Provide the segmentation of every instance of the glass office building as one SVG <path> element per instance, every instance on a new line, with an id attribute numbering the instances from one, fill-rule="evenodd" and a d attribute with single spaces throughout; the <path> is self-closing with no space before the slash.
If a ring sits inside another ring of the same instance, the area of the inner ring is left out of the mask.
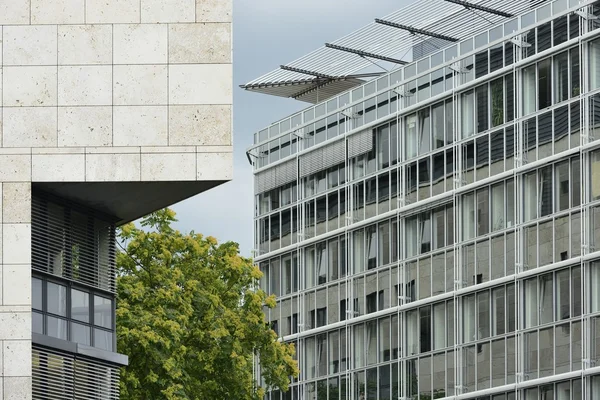
<path id="1" fill-rule="evenodd" d="M 310 101 L 316 104 L 257 133 L 248 154 L 255 170 L 255 221 L 256 261 L 263 273 L 261 288 L 277 296 L 277 308 L 265 310 L 269 323 L 284 341 L 295 343 L 301 372 L 288 393 L 272 391 L 268 399 L 395 399 L 468 398 L 487 399 L 600 399 L 600 28 L 600 2 L 571 0 L 462 2 L 433 0 L 419 2 L 374 23 L 390 32 L 394 30 L 412 37 L 410 63 L 399 60 L 390 72 L 338 76 L 318 66 L 320 50 L 312 54 L 314 69 L 305 58 L 278 71 L 279 80 L 261 78 L 243 86 L 249 90 Z M 346 48 L 347 60 L 362 57 L 357 48 Z M 299 74 L 295 85 L 286 75 Z M 465 25 L 467 15 L 476 22 Z"/>

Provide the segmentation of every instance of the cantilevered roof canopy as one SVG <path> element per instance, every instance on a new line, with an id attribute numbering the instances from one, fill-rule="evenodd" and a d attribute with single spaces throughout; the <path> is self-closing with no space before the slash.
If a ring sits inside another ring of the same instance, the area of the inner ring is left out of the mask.
<path id="1" fill-rule="evenodd" d="M 277 96 L 294 98 L 312 103 L 320 102 L 363 83 L 366 79 L 385 73 L 387 69 L 393 69 L 407 62 L 413 61 L 412 47 L 427 41 L 428 46 L 442 48 L 458 40 L 464 39 L 523 12 L 540 5 L 544 0 L 417 0 L 411 4 L 397 11 L 375 21 L 356 31 L 342 38 L 330 43 L 298 59 L 241 86 L 244 89 Z M 374 65 L 379 72 L 364 74 L 359 73 Z"/>

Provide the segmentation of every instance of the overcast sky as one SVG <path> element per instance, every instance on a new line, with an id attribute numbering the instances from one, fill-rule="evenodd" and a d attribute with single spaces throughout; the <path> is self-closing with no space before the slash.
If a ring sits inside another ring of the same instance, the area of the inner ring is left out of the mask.
<path id="1" fill-rule="evenodd" d="M 298 110 L 306 108 L 308 104 L 294 100 L 243 91 L 239 86 L 270 71 L 280 65 L 288 63 L 329 42 L 337 39 L 367 24 L 377 17 L 382 17 L 401 8 L 408 0 L 377 0 L 373 1 L 341 0 L 233 0 L 234 5 L 233 22 L 234 37 L 233 42 L 234 100 L 233 117 L 234 155 L 234 177 L 232 181 L 173 206 L 179 220 L 177 228 L 186 231 L 191 230 L 216 237 L 220 241 L 234 241 L 239 243 L 242 255 L 250 257 L 253 246 L 253 183 L 252 170 L 244 153 L 252 144 L 253 133 Z"/>

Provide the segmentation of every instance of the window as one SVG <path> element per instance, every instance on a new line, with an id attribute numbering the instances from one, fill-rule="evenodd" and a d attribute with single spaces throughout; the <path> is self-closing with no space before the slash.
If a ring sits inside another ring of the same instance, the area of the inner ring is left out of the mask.
<path id="1" fill-rule="evenodd" d="M 523 115 L 527 115 L 534 112 L 536 109 L 536 72 L 535 65 L 532 65 L 523 69 Z"/>
<path id="2" fill-rule="evenodd" d="M 596 39 L 598 40 L 591 41 L 589 45 L 589 58 L 590 66 L 589 70 L 590 76 L 590 90 L 592 90 L 600 88 L 600 40 Z"/>
<path id="3" fill-rule="evenodd" d="M 475 132 L 474 127 L 475 112 L 474 111 L 475 104 L 473 91 L 469 91 L 461 95 L 461 129 L 462 137 L 464 138 L 472 136 Z"/>
<path id="4" fill-rule="evenodd" d="M 406 151 L 405 155 L 407 159 L 414 158 L 417 154 L 417 147 L 418 143 L 417 138 L 417 123 L 416 114 L 412 114 L 405 118 L 406 145 Z"/>
<path id="5" fill-rule="evenodd" d="M 569 63 L 568 52 L 565 51 L 554 58 L 554 64 L 555 76 L 554 80 L 555 100 L 556 102 L 560 102 L 569 99 L 569 70 L 568 72 Z"/>
<path id="6" fill-rule="evenodd" d="M 444 103 L 440 103 L 432 107 L 433 143 L 433 149 L 436 149 L 445 146 L 444 123 Z"/>
<path id="7" fill-rule="evenodd" d="M 429 108 L 427 108 L 418 112 L 419 119 L 419 154 L 423 154 L 429 151 L 431 146 L 430 117 L 430 113 Z"/>
<path id="8" fill-rule="evenodd" d="M 105 295 L 77 286 L 70 282 L 60 282 L 37 276 L 32 278 L 32 306 L 33 310 L 32 327 L 33 332 L 61 339 L 92 346 L 109 351 L 114 351 L 114 301 Z"/>
<path id="9" fill-rule="evenodd" d="M 490 86 L 491 90 L 491 126 L 494 127 L 500 125 L 504 123 L 504 93 L 503 89 L 504 81 L 502 77 L 491 82 Z"/>
<path id="10" fill-rule="evenodd" d="M 551 71 L 551 61 L 549 58 L 538 63 L 538 87 L 539 91 L 538 95 L 539 109 L 541 110 L 548 107 L 552 104 Z"/>
<path id="11" fill-rule="evenodd" d="M 69 279 L 90 286 L 111 292 L 115 292 L 115 227 L 113 223 L 96 217 L 92 210 L 78 209 L 49 201 L 42 194 L 34 193 L 32 203 L 32 240 L 40 245 L 32 247 L 32 269 L 38 271 Z"/>

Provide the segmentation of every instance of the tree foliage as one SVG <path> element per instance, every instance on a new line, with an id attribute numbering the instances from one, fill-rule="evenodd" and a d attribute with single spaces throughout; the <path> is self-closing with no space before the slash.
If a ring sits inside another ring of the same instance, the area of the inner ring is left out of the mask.
<path id="1" fill-rule="evenodd" d="M 298 370 L 293 346 L 279 342 L 275 333 L 266 325 L 262 306 L 274 307 L 276 301 L 255 286 L 261 274 L 249 258 L 240 257 L 237 243 L 228 242 L 219 245 L 215 239 L 194 233 L 184 234 L 170 227 L 176 216 L 172 210 L 164 209 L 145 217 L 141 223 L 141 229 L 129 224 L 121 228 L 119 236 L 126 244 L 126 252 L 117 253 L 118 281 L 117 334 L 119 352 L 129 355 L 129 366 L 121 370 L 121 399 L 245 399 L 252 400 L 262 398 L 265 389 L 271 387 L 287 390 L 290 376 L 297 376 Z M 253 354 L 260 356 L 262 373 L 265 387 L 260 387 L 253 377 Z"/>

